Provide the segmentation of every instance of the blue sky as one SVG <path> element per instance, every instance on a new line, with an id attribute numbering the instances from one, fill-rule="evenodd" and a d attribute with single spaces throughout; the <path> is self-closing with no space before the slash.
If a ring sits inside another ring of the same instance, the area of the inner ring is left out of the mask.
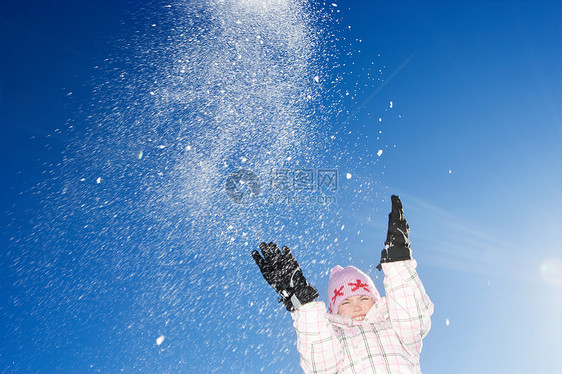
<path id="1" fill-rule="evenodd" d="M 195 47 L 159 50 L 166 37 L 166 17 L 193 3 L 119 4 L 103 1 L 94 3 L 3 3 L 0 7 L 0 110 L 2 173 L 0 204 L 2 288 L 0 367 L 7 372 L 275 372 L 300 373 L 291 321 L 259 274 L 248 253 L 263 239 L 291 246 L 309 278 L 322 292 L 327 286 L 326 270 L 337 263 L 366 269 L 381 287 L 382 277 L 375 269 L 384 240 L 391 193 L 401 196 L 412 232 L 411 237 L 420 275 L 435 306 L 433 326 L 420 357 L 424 373 L 556 372 L 562 345 L 562 200 L 562 126 L 559 106 L 562 101 L 562 5 L 557 1 L 463 2 L 427 1 L 330 3 L 319 7 L 331 15 L 325 45 L 332 48 L 330 56 L 343 64 L 320 77 L 343 77 L 341 84 L 327 84 L 316 106 L 343 108 L 340 115 L 328 110 L 310 131 L 309 143 L 296 145 L 292 160 L 284 166 L 337 169 L 340 183 L 337 206 L 231 205 L 222 194 L 191 194 L 189 174 L 168 174 L 168 169 L 183 164 L 171 144 L 176 140 L 185 149 L 209 146 L 200 154 L 222 162 L 215 148 L 201 134 L 222 134 L 204 122 L 198 128 L 181 127 L 176 139 L 174 123 L 189 122 L 170 103 L 149 101 L 178 82 L 166 77 L 167 52 L 196 53 Z M 258 138 L 249 148 L 225 154 L 230 166 L 209 179 L 223 181 L 231 170 L 242 167 L 260 171 L 260 161 L 270 162 Z M 238 109 L 259 110 L 247 102 Z"/>

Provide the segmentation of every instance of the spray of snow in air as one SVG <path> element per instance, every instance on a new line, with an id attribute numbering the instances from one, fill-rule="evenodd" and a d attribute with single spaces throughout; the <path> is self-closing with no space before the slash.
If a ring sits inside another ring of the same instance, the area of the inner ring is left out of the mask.
<path id="1" fill-rule="evenodd" d="M 333 116 L 345 124 L 353 110 L 334 109 L 329 101 L 348 100 L 358 105 L 358 86 L 342 80 L 356 72 L 334 73 L 338 64 L 332 44 L 336 37 L 327 25 L 339 10 L 336 3 L 317 8 L 301 0 L 181 0 L 145 12 L 134 24 L 134 35 L 123 42 L 123 49 L 97 67 L 94 99 L 83 111 L 79 124 L 70 126 L 76 138 L 50 174 L 53 178 L 34 189 L 46 209 L 34 218 L 28 242 L 45 250 L 20 256 L 16 261 L 26 296 L 35 301 L 30 313 L 40 321 L 34 343 L 40 353 L 48 346 L 66 347 L 77 362 L 91 361 L 99 371 L 207 372 L 210 360 L 218 369 L 228 364 L 231 372 L 267 372 L 269 367 L 298 367 L 289 315 L 279 306 L 249 254 L 262 241 L 275 240 L 293 247 L 311 282 L 323 289 L 327 267 L 339 259 L 351 260 L 344 248 L 353 240 L 364 243 L 355 224 L 342 224 L 341 212 L 329 198 L 339 197 L 338 203 L 350 211 L 365 203 L 365 191 L 373 191 L 373 175 L 364 172 L 360 165 L 377 162 L 371 147 L 353 160 L 341 144 L 349 144 L 353 150 L 365 142 L 343 126 L 335 129 L 326 125 Z M 292 190 L 281 194 L 275 178 L 289 170 L 293 181 L 319 183 L 318 170 L 339 172 L 337 182 L 326 191 Z M 80 350 L 84 334 L 108 341 L 96 350 Z M 66 322 L 82 323 L 85 331 L 67 333 Z M 244 176 L 229 194 L 228 182 L 231 176 Z M 347 201 L 341 192 L 348 185 L 354 186 Z M 292 356 L 277 354 L 290 351 Z"/>

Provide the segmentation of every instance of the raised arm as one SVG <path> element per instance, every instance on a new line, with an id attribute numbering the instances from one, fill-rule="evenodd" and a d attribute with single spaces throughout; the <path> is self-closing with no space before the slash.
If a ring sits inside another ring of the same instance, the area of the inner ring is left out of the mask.
<path id="1" fill-rule="evenodd" d="M 326 315 L 325 304 L 318 302 L 313 302 L 318 296 L 317 290 L 307 282 L 298 263 L 288 247 L 284 247 L 281 251 L 274 242 L 267 244 L 262 242 L 260 246 L 261 254 L 257 251 L 252 252 L 253 258 L 260 269 L 265 279 L 280 296 L 286 307 L 291 312 L 297 334 L 297 347 L 301 357 L 301 366 L 306 373 L 337 373 L 337 366 L 341 359 L 342 353 L 339 341 L 335 336 L 333 329 Z"/>
<path id="2" fill-rule="evenodd" d="M 389 215 L 389 224 L 385 248 L 382 252 L 380 268 L 384 269 L 385 276 L 384 283 L 387 302 L 391 324 L 405 346 L 415 355 L 419 355 L 422 347 L 422 339 L 428 332 L 431 326 L 430 316 L 433 312 L 433 304 L 428 297 L 416 271 L 417 263 L 412 259 L 409 238 L 409 226 L 405 219 L 402 204 L 398 196 L 392 195 L 392 211 Z"/>
<path id="3" fill-rule="evenodd" d="M 321 302 L 314 302 L 303 306 L 291 314 L 294 321 L 294 326 L 297 333 L 297 348 L 301 356 L 300 364 L 305 374 L 333 374 L 338 373 L 338 369 L 343 357 L 343 350 L 340 342 L 334 332 L 333 327 L 327 316 L 325 304 Z"/>

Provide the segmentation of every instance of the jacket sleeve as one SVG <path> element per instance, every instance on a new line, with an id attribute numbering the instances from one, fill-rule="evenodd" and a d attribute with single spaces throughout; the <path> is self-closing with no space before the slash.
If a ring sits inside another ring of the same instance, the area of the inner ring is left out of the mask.
<path id="1" fill-rule="evenodd" d="M 402 342 L 412 354 L 420 355 L 422 347 L 422 339 L 426 336 L 430 329 L 431 323 L 430 317 L 433 312 L 433 305 L 426 293 L 416 271 L 417 263 L 413 258 L 412 260 L 384 263 L 382 265 L 385 274 L 384 283 L 390 321 L 393 329 L 398 335 Z"/>
<path id="2" fill-rule="evenodd" d="M 343 353 L 341 345 L 334 332 L 334 329 L 327 316 L 325 304 L 321 302 L 313 302 L 304 305 L 291 314 L 293 318 L 297 336 L 297 348 L 300 354 L 301 360 L 301 366 L 305 373 L 337 373 L 339 365 L 342 359 Z"/>

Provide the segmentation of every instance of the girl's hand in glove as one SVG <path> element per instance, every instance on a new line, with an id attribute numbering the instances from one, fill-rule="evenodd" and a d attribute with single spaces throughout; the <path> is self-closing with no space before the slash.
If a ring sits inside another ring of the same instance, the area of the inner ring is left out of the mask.
<path id="1" fill-rule="evenodd" d="M 256 249 L 252 253 L 253 258 L 260 269 L 265 279 L 282 298 L 278 301 L 283 301 L 288 311 L 293 311 L 297 309 L 302 305 L 314 301 L 318 296 L 317 290 L 307 282 L 298 263 L 288 247 L 284 246 L 281 251 L 274 242 L 267 244 L 264 242 L 259 245 L 263 258 Z"/>
<path id="2" fill-rule="evenodd" d="M 392 210 L 389 216 L 389 221 L 388 225 L 387 238 L 385 242 L 385 247 L 381 254 L 381 263 L 377 267 L 378 271 L 382 269 L 382 263 L 410 260 L 411 256 L 410 241 L 408 237 L 409 233 L 409 226 L 404 216 L 404 211 L 399 197 L 394 195 L 391 196 L 392 204 Z"/>

